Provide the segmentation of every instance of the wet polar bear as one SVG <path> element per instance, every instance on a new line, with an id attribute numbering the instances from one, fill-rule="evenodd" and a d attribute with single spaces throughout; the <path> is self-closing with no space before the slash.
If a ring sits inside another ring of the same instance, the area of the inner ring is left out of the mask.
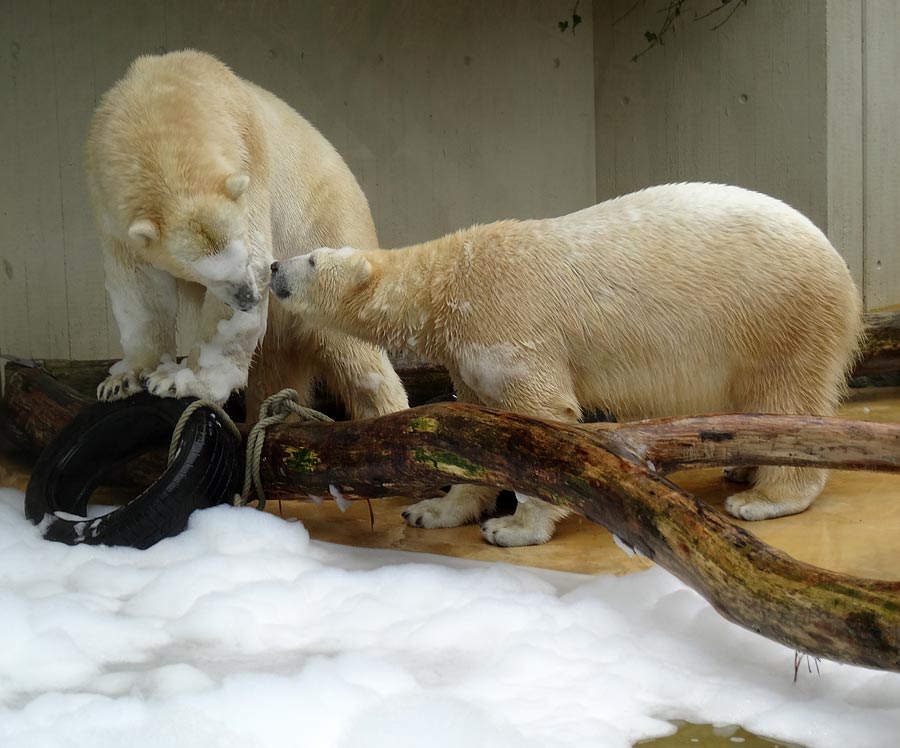
<path id="1" fill-rule="evenodd" d="M 378 243 L 366 198 L 341 157 L 317 130 L 280 99 L 237 76 L 212 56 L 192 50 L 136 59 L 125 76 L 103 98 L 94 116 L 86 145 L 87 177 L 105 255 L 106 283 L 125 354 L 98 389 L 100 400 L 122 399 L 144 388 L 159 396 L 195 396 L 221 402 L 246 383 L 254 351 L 269 326 L 250 375 L 247 403 L 252 418 L 262 397 L 289 385 L 306 397 L 317 377 L 345 401 L 351 417 L 375 416 L 407 407 L 403 386 L 383 352 L 355 338 L 287 318 L 277 304 L 269 308 L 266 290 L 272 259 L 328 243 L 376 248 Z M 198 338 L 184 365 L 175 364 L 175 323 L 179 305 L 200 307 Z"/>
<path id="2" fill-rule="evenodd" d="M 806 217 L 774 198 L 732 186 L 709 184 L 672 184 L 639 191 L 557 219 L 493 222 L 401 250 L 320 249 L 273 267 L 272 288 L 290 310 L 317 323 L 389 347 L 406 347 L 447 367 L 461 400 L 573 424 L 586 408 L 599 408 L 625 419 L 736 411 L 827 415 L 835 412 L 861 332 L 861 304 L 848 268 L 823 234 Z M 727 499 L 726 510 L 739 518 L 755 520 L 801 512 L 824 488 L 825 470 L 762 466 L 744 473 L 754 486 Z M 404 512 L 409 525 L 450 528 L 473 521 L 493 506 L 497 489 L 455 485 L 445 497 L 422 501 Z M 513 516 L 486 520 L 481 529 L 489 542 L 509 546 L 547 542 L 564 510 L 535 499 L 519 504 Z"/>

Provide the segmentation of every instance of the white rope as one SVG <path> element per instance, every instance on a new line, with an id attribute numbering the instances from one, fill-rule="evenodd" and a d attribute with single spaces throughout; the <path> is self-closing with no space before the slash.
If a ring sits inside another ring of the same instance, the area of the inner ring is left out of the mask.
<path id="1" fill-rule="evenodd" d="M 242 437 L 237 427 L 232 420 L 219 405 L 211 401 L 205 400 L 198 400 L 189 404 L 182 413 L 174 429 L 170 443 L 168 454 L 167 465 L 172 463 L 177 453 L 183 431 L 188 420 L 195 411 L 201 408 L 207 408 L 213 411 L 235 436 L 240 442 Z"/>
<path id="2" fill-rule="evenodd" d="M 265 399 L 260 409 L 258 422 L 252 427 L 247 439 L 246 459 L 244 484 L 240 496 L 236 497 L 234 502 L 235 506 L 244 506 L 250 501 L 254 492 L 258 501 L 257 508 L 261 510 L 265 508 L 266 500 L 260 474 L 260 464 L 266 429 L 271 426 L 282 423 L 293 413 L 305 421 L 314 420 L 324 422 L 333 422 L 331 418 L 316 410 L 300 405 L 298 393 L 292 389 L 285 389 Z M 220 406 L 208 400 L 199 400 L 190 404 L 181 415 L 173 433 L 168 460 L 170 465 L 176 454 L 186 422 L 198 408 L 208 408 L 214 412 L 240 441 L 241 435 L 236 425 Z"/>

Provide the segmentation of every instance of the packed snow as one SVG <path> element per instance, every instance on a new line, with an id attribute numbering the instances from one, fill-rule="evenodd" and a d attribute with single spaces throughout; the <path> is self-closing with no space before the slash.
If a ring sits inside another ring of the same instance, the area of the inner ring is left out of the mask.
<path id="1" fill-rule="evenodd" d="M 803 666 L 794 685 L 794 652 L 725 622 L 700 597 L 660 569 L 621 577 L 588 577 L 405 553 L 344 548 L 311 541 L 302 525 L 248 508 L 220 507 L 195 513 L 187 531 L 146 551 L 53 544 L 24 519 L 22 493 L 5 488 L 0 493 L 0 744 L 5 748 L 76 746 L 127 748 L 287 748 L 540 747 L 627 748 L 637 740 L 670 732 L 668 719 L 739 724 L 760 734 L 814 748 L 895 748 L 900 724 L 900 676 L 822 662 L 820 676 Z"/>

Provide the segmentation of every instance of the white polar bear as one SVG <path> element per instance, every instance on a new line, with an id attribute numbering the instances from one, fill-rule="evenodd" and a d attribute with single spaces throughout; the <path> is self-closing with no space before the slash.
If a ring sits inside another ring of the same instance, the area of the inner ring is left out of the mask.
<path id="1" fill-rule="evenodd" d="M 288 385 L 308 397 L 315 378 L 321 378 L 346 404 L 351 417 L 375 416 L 408 407 L 403 386 L 383 352 L 357 339 L 288 319 L 275 304 L 270 310 L 266 290 L 272 259 L 328 243 L 378 246 L 366 197 L 341 157 L 317 130 L 280 99 L 233 74 L 225 65 L 205 53 L 186 51 L 136 59 L 123 79 L 105 94 L 93 118 L 86 146 L 87 178 L 105 253 L 106 285 L 120 330 L 124 356 L 97 390 L 101 400 L 124 398 L 145 387 L 158 396 L 195 396 L 221 402 L 246 383 L 256 344 L 265 335 L 251 373 L 247 401 L 251 419 L 263 397 Z M 200 306 L 199 336 L 184 365 L 175 364 L 175 318 L 180 305 Z"/>
<path id="2" fill-rule="evenodd" d="M 406 347 L 447 367 L 462 400 L 572 424 L 586 407 L 617 414 L 619 420 L 732 411 L 832 415 L 844 391 L 846 375 L 857 350 L 862 325 L 860 297 L 844 262 L 825 237 L 806 217 L 774 198 L 732 186 L 709 184 L 672 184 L 639 191 L 557 219 L 493 222 L 401 250 L 320 249 L 274 266 L 271 288 L 301 318 L 390 347 Z M 737 517 L 753 520 L 801 512 L 819 495 L 827 475 L 824 470 L 758 466 L 749 476 L 754 486 L 727 499 L 726 509 Z M 444 497 L 422 501 L 404 512 L 410 525 L 447 528 L 476 520 L 493 505 L 497 492 L 494 488 L 456 486 Z M 564 510 L 540 501 L 521 502 L 513 516 L 488 520 L 481 526 L 486 539 L 501 546 L 547 542 Z"/>

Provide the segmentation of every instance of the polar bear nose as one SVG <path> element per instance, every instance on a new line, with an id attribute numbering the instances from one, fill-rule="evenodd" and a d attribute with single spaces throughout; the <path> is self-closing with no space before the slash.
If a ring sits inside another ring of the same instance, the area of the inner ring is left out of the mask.
<path id="1" fill-rule="evenodd" d="M 234 302 L 233 306 L 240 311 L 248 311 L 256 306 L 261 300 L 260 296 L 254 289 L 249 286 L 244 286 L 234 292 Z"/>
<path id="2" fill-rule="evenodd" d="M 277 272 L 279 267 L 279 262 L 276 261 L 271 264 L 270 269 L 273 274 Z"/>

